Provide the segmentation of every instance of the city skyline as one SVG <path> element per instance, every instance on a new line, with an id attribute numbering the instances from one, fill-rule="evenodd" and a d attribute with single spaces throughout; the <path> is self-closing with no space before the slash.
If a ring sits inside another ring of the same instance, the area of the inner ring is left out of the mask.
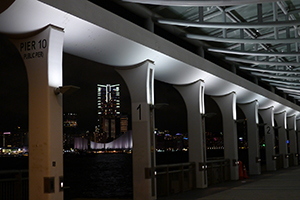
<path id="1" fill-rule="evenodd" d="M 121 114 L 127 115 L 130 119 L 131 107 L 131 101 L 129 92 L 123 79 L 111 66 L 107 66 L 88 60 L 64 53 L 63 56 L 63 85 L 74 85 L 81 88 L 73 94 L 63 96 L 63 113 L 78 113 L 78 125 L 81 130 L 88 130 L 93 131 L 98 119 L 97 112 L 97 84 L 120 84 L 121 99 L 122 105 L 121 110 Z M 28 86 L 26 70 L 18 51 L 15 48 L 4 36 L 0 36 L 0 41 L 3 45 L 0 46 L 0 132 L 12 131 L 18 127 L 24 129 L 28 129 Z M 180 132 L 183 133 L 187 132 L 187 116 L 185 102 L 176 89 L 171 85 L 155 80 L 154 84 L 155 88 L 155 104 L 165 103 L 169 105 L 155 110 L 155 125 L 158 129 L 163 130 L 167 129 L 174 133 Z M 219 114 L 212 119 L 206 119 L 207 125 L 206 129 L 209 131 L 218 132 L 222 131 L 222 118 L 218 106 L 211 99 L 206 97 L 205 100 L 206 104 L 205 109 L 207 113 L 212 112 Z"/>
<path id="2" fill-rule="evenodd" d="M 103 84 L 120 84 L 120 90 L 122 94 L 121 99 L 122 104 L 121 113 L 130 116 L 131 110 L 131 102 L 129 92 L 123 79 L 111 66 L 107 66 L 64 53 L 63 56 L 63 85 L 74 85 L 81 88 L 73 94 L 63 96 L 63 113 L 78 113 L 78 127 L 83 130 L 88 130 L 92 131 L 97 123 L 97 90 L 96 85 L 100 83 Z M 28 129 L 28 86 L 26 70 L 22 60 L 18 52 L 12 44 L 3 36 L 1 36 L 0 58 L 0 132 L 11 131 L 18 127 L 24 129 Z M 186 118 L 185 107 L 183 100 L 177 91 L 170 85 L 155 80 L 155 103 L 166 103 L 169 105 L 155 111 L 156 115 L 156 124 L 159 129 L 168 129 L 172 132 L 187 132 Z"/>

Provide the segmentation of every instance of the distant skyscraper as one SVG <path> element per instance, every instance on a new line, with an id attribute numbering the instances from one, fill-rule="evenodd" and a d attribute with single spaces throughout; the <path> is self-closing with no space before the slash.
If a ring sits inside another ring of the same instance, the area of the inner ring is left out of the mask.
<path id="1" fill-rule="evenodd" d="M 78 125 L 77 120 L 78 122 L 78 118 L 77 113 L 64 113 L 63 116 L 63 140 L 64 148 L 68 149 L 74 147 L 74 138 L 77 132 Z"/>
<path id="2" fill-rule="evenodd" d="M 128 117 L 124 117 L 124 116 L 120 118 L 120 129 L 121 133 L 126 133 L 128 130 Z"/>
<path id="3" fill-rule="evenodd" d="M 120 84 L 111 85 L 109 84 L 104 85 L 98 84 L 97 85 L 97 98 L 98 112 L 99 128 L 101 132 L 106 133 L 108 137 L 115 138 L 116 136 L 116 132 L 119 132 L 120 122 L 120 109 L 121 105 L 120 100 Z"/>

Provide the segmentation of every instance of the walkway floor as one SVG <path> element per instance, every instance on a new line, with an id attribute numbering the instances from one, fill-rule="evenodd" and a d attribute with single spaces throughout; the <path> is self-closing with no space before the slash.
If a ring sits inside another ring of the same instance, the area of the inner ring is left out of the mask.
<path id="1" fill-rule="evenodd" d="M 300 200 L 300 165 L 295 167 L 291 167 L 287 169 L 284 169 L 273 172 L 266 172 L 261 175 L 254 176 L 250 176 L 250 178 L 242 181 L 231 181 L 215 185 L 205 189 L 199 189 L 169 196 L 170 197 L 159 198 L 159 200 L 296 200 Z"/>
<path id="2" fill-rule="evenodd" d="M 171 195 L 168 197 L 161 197 L 157 200 L 300 200 L 300 166 L 295 166 L 287 169 L 283 169 L 273 172 L 265 172 L 260 175 L 252 176 L 248 179 L 239 181 L 229 181 L 211 186 L 208 188 L 202 189 L 198 189 L 181 193 Z M 75 200 L 105 200 L 103 199 L 72 199 Z M 104 199 L 107 200 L 117 200 L 115 199 Z"/>

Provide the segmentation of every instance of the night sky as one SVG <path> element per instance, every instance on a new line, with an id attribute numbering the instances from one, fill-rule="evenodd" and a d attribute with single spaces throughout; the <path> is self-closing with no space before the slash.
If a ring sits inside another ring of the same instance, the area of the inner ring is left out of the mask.
<path id="1" fill-rule="evenodd" d="M 28 87 L 26 71 L 23 62 L 20 57 L 19 53 L 9 41 L 4 37 L 0 35 L 0 99 L 0 132 L 6 131 L 10 131 L 14 130 L 18 126 L 27 129 L 28 125 Z"/>

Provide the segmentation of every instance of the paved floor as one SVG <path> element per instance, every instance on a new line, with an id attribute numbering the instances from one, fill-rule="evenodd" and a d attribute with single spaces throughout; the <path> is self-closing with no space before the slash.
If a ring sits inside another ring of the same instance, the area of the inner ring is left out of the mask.
<path id="1" fill-rule="evenodd" d="M 248 179 L 240 181 L 229 181 L 219 184 L 215 185 L 205 189 L 198 189 L 177 194 L 170 195 L 169 197 L 161 197 L 157 200 L 300 200 L 300 166 L 295 166 L 287 169 L 283 169 L 273 172 L 265 172 L 260 175 L 252 176 Z M 75 199 L 78 200 L 92 200 L 90 199 Z M 105 200 L 103 199 L 92 199 L 95 200 Z M 117 200 L 115 199 L 104 199 L 107 200 Z"/>
<path id="2" fill-rule="evenodd" d="M 250 178 L 243 181 L 231 181 L 220 184 L 215 185 L 205 189 L 199 189 L 169 196 L 170 197 L 159 198 L 159 200 L 296 200 L 300 200 L 300 166 L 279 170 L 275 172 L 266 172 L 261 175 L 257 176 L 250 176 Z"/>

